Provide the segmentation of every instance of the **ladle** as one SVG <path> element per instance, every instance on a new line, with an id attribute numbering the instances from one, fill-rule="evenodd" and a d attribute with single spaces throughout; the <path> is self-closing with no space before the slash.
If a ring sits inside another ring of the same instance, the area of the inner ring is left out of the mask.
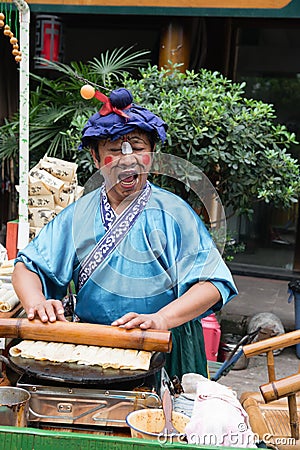
<path id="1" fill-rule="evenodd" d="M 172 408 L 173 410 L 172 403 L 172 399 L 168 388 L 167 387 L 164 391 L 162 401 L 163 410 L 165 419 L 165 424 L 161 432 L 167 435 L 174 434 L 179 434 L 179 432 L 173 424 L 172 419 Z"/>

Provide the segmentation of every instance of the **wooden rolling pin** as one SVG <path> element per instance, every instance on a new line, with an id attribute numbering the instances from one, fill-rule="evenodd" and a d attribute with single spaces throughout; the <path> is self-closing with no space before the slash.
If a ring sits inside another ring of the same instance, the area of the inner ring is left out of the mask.
<path id="1" fill-rule="evenodd" d="M 156 330 L 149 329 L 145 330 L 138 328 L 127 330 L 125 328 L 112 326 L 95 324 L 57 321 L 53 323 L 48 322 L 44 323 L 39 320 L 33 320 L 13 318 L 0 319 L 0 337 L 13 338 L 18 338 L 30 340 L 37 340 L 53 342 L 59 342 L 120 348 L 126 348 L 170 353 L 172 346 L 172 337 L 170 331 Z"/>

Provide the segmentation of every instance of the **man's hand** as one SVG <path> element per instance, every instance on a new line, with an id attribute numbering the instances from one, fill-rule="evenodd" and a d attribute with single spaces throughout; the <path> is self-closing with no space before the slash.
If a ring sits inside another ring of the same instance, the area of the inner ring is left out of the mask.
<path id="1" fill-rule="evenodd" d="M 60 300 L 53 300 L 49 299 L 41 302 L 34 305 L 34 307 L 29 307 L 27 311 L 27 318 L 30 320 L 37 318 L 44 322 L 55 322 L 56 320 L 65 321 L 67 320 L 64 316 L 64 309 Z"/>
<path id="2" fill-rule="evenodd" d="M 126 314 L 120 318 L 114 321 L 111 325 L 114 326 L 121 326 L 127 329 L 137 328 L 146 329 L 152 329 L 167 330 L 168 328 L 166 321 L 161 313 L 147 314 L 139 314 L 132 312 Z"/>
<path id="3" fill-rule="evenodd" d="M 130 312 L 115 321 L 110 325 L 117 326 L 121 326 L 127 329 L 136 328 L 146 329 L 153 328 L 151 329 L 168 330 L 177 327 L 195 318 L 200 316 L 210 308 L 221 300 L 221 295 L 219 291 L 211 282 L 207 281 L 208 282 L 199 282 L 194 285 L 186 292 L 181 296 L 165 306 L 155 313 L 153 314 L 138 314 L 134 312 Z"/>
<path id="4" fill-rule="evenodd" d="M 12 281 L 14 289 L 26 312 L 29 320 L 33 320 L 35 318 L 39 319 L 43 322 L 55 322 L 56 320 L 65 321 L 64 313 L 64 309 L 60 300 L 48 299 L 47 301 L 43 293 L 42 284 L 38 274 L 27 269 L 24 263 L 20 262 L 17 262 L 12 277 Z"/>

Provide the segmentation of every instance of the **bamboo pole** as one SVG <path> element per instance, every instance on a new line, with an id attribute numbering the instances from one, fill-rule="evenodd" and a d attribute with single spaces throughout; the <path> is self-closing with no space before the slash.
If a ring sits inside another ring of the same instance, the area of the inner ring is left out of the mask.
<path id="1" fill-rule="evenodd" d="M 291 376 L 283 378 L 279 380 L 274 380 L 270 383 L 265 384 L 259 387 L 264 400 L 267 403 L 277 400 L 284 397 L 288 397 L 289 419 L 292 439 L 293 438 L 297 440 L 299 439 L 299 421 L 298 417 L 297 406 L 296 393 L 300 391 L 300 374 L 296 374 Z"/>
<path id="2" fill-rule="evenodd" d="M 244 354 L 248 358 L 258 355 L 262 353 L 266 353 L 271 350 L 275 350 L 295 345 L 300 342 L 300 330 L 296 330 L 294 331 L 277 336 L 273 337 L 260 341 L 250 344 L 244 346 L 243 349 Z"/>
<path id="3" fill-rule="evenodd" d="M 260 390 L 265 402 L 268 403 L 279 399 L 295 393 L 300 391 L 300 374 L 297 374 L 264 384 L 260 386 Z"/>
<path id="4" fill-rule="evenodd" d="M 265 419 L 260 409 L 257 401 L 253 398 L 249 397 L 244 402 L 243 400 L 242 405 L 249 417 L 250 424 L 252 429 L 253 430 L 258 434 L 260 439 L 264 439 L 264 437 L 270 434 L 270 432 L 265 420 Z"/>
<path id="5" fill-rule="evenodd" d="M 172 337 L 170 331 L 148 329 L 144 330 L 137 328 L 128 330 L 124 328 L 104 325 L 85 323 L 67 322 L 57 321 L 53 323 L 48 322 L 44 323 L 39 320 L 34 320 L 9 318 L 7 319 L 0 319 L 0 337 L 47 341 L 100 346 L 118 348 L 124 348 L 163 352 L 170 353 L 172 346 Z"/>
<path id="6" fill-rule="evenodd" d="M 267 352 L 267 364 L 268 374 L 269 380 L 270 382 L 276 380 L 275 371 L 275 367 L 273 351 L 271 350 Z"/>
<path id="7" fill-rule="evenodd" d="M 291 436 L 291 437 L 298 441 L 299 438 L 299 421 L 298 417 L 297 408 L 296 394 L 292 394 L 288 396 L 289 416 L 290 420 Z"/>

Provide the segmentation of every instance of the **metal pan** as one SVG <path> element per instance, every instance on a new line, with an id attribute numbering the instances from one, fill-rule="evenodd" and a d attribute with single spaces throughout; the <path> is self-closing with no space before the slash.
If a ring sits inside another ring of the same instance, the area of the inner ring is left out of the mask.
<path id="1" fill-rule="evenodd" d="M 0 360 L 2 360 L 18 373 L 25 374 L 42 380 L 55 381 L 62 383 L 104 385 L 109 385 L 113 383 L 129 382 L 145 378 L 154 374 L 160 370 L 165 365 L 165 354 L 158 352 L 153 354 L 150 363 L 150 367 L 148 371 L 142 370 L 132 370 L 114 369 L 108 368 L 104 369 L 99 366 L 90 366 L 78 365 L 75 363 L 52 363 L 48 361 L 37 361 L 33 359 L 28 359 L 20 357 L 11 357 L 5 358 L 0 355 Z"/>

